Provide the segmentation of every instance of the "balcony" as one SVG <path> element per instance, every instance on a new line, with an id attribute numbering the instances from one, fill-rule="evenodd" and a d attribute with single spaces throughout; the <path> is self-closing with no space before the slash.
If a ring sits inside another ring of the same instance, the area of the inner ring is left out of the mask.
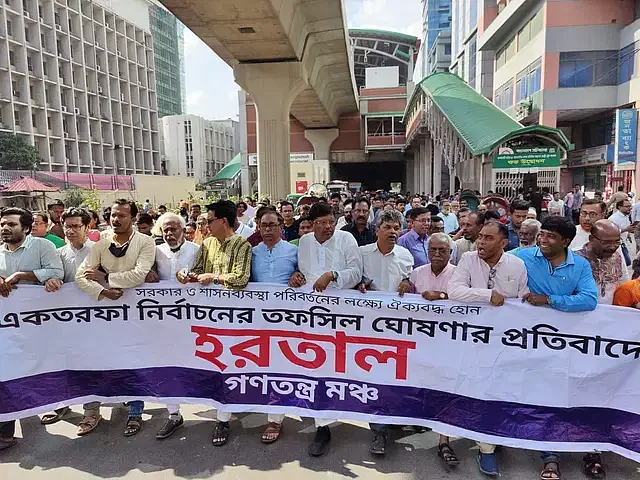
<path id="1" fill-rule="evenodd" d="M 569 168 L 584 167 L 589 166 L 602 165 L 613 162 L 614 152 L 614 146 L 609 144 L 585 149 L 570 151 L 567 155 L 566 163 L 560 164 Z"/>

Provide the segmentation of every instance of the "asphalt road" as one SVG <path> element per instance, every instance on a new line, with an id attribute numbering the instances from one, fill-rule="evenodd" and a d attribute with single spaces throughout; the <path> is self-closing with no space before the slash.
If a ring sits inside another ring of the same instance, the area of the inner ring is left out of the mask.
<path id="1" fill-rule="evenodd" d="M 460 466 L 450 472 L 436 455 L 437 436 L 434 432 L 419 433 L 397 429 L 385 458 L 374 458 L 368 451 L 370 432 L 367 425 L 359 422 L 339 423 L 332 426 L 332 441 L 327 454 L 320 458 L 310 458 L 306 451 L 315 431 L 312 420 L 307 418 L 286 417 L 281 440 L 267 447 L 260 442 L 260 436 L 267 422 L 264 414 L 238 414 L 232 421 L 232 437 L 225 447 L 213 447 L 210 441 L 214 411 L 204 406 L 182 407 L 186 425 L 164 441 L 155 440 L 155 432 L 162 424 L 168 412 L 160 405 L 148 404 L 144 416 L 145 422 L 141 433 L 131 439 L 122 436 L 126 415 L 125 407 L 102 408 L 104 419 L 96 430 L 86 437 L 76 437 L 75 432 L 81 417 L 81 408 L 76 406 L 73 413 L 57 424 L 46 427 L 41 426 L 38 418 L 32 417 L 21 422 L 22 437 L 18 446 L 0 454 L 0 480 L 69 480 L 111 478 L 142 479 L 177 479 L 264 480 L 377 479 L 409 480 L 418 479 L 455 479 L 474 480 L 487 478 L 478 471 L 475 458 L 477 451 L 474 443 L 464 438 L 451 443 L 461 461 Z M 498 453 L 503 478 L 511 480 L 535 480 L 539 478 L 541 464 L 537 452 L 505 448 Z M 640 465 L 613 454 L 604 454 L 609 480 L 640 479 Z M 585 478 L 580 471 L 581 454 L 566 454 L 561 465 L 564 478 L 569 480 Z"/>

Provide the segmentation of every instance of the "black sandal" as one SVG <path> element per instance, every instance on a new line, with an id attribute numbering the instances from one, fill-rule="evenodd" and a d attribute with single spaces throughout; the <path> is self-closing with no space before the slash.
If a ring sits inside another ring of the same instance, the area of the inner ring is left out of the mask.
<path id="1" fill-rule="evenodd" d="M 545 463 L 542 471 L 540 475 L 541 480 L 562 480 L 562 474 L 561 474 L 558 462 L 553 461 L 551 462 Z M 548 465 L 555 465 L 555 468 L 549 468 Z"/>
<path id="2" fill-rule="evenodd" d="M 142 423 L 142 417 L 130 417 L 127 421 L 124 432 L 123 433 L 125 437 L 129 437 L 133 436 L 137 434 L 141 431 Z"/>
<path id="3" fill-rule="evenodd" d="M 212 442 L 214 446 L 222 446 L 226 444 L 229 438 L 230 430 L 230 426 L 229 422 L 221 422 L 219 421 L 215 424 L 212 436 Z"/>
<path id="4" fill-rule="evenodd" d="M 602 479 L 606 478 L 606 473 L 604 469 L 602 464 L 602 460 L 600 454 L 596 453 L 587 453 L 583 458 L 583 473 L 588 477 L 594 479 Z"/>
<path id="5" fill-rule="evenodd" d="M 438 445 L 438 456 L 444 461 L 447 466 L 452 467 L 459 465 L 459 461 L 453 450 L 448 443 L 442 443 Z"/>

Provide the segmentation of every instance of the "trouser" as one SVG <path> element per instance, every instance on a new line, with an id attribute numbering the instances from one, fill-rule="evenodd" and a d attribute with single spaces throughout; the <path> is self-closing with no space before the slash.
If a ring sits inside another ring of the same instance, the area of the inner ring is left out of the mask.
<path id="1" fill-rule="evenodd" d="M 546 452 L 541 452 L 541 458 L 544 464 L 554 462 L 556 463 L 560 461 L 560 454 L 555 452 L 551 452 L 545 451 Z"/>
<path id="2" fill-rule="evenodd" d="M 381 435 L 385 437 L 388 437 L 389 431 L 389 425 L 384 424 L 370 423 L 369 425 L 371 430 L 374 434 Z"/>
<path id="3" fill-rule="evenodd" d="M 6 422 L 0 422 L 0 438 L 13 438 L 15 434 L 15 429 L 16 421 L 8 421 Z"/>
<path id="4" fill-rule="evenodd" d="M 128 417 L 131 418 L 137 417 L 141 417 L 144 409 L 144 402 L 142 401 L 132 401 L 128 403 L 129 408 Z"/>
<path id="5" fill-rule="evenodd" d="M 476 444 L 479 448 L 480 452 L 483 454 L 491 454 L 495 453 L 495 451 L 496 445 L 482 442 L 476 442 Z"/>
<path id="6" fill-rule="evenodd" d="M 173 417 L 177 419 L 181 417 L 180 409 L 180 405 L 178 404 L 167 404 L 166 406 L 170 415 L 170 417 Z"/>
<path id="7" fill-rule="evenodd" d="M 268 414 L 268 422 L 281 424 L 285 418 L 285 414 Z"/>
<path id="8" fill-rule="evenodd" d="M 221 411 L 222 410 L 217 410 L 217 421 L 222 422 L 229 422 L 231 418 L 232 414 L 231 412 Z"/>
<path id="9" fill-rule="evenodd" d="M 96 417 L 95 416 L 99 415 L 100 411 L 101 402 L 91 402 L 83 404 L 84 416 Z"/>

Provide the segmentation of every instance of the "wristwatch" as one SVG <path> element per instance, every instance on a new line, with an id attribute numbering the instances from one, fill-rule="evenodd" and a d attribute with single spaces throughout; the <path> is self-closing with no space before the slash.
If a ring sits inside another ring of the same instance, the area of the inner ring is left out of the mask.
<path id="1" fill-rule="evenodd" d="M 546 304 L 550 306 L 552 305 L 551 302 L 550 296 L 547 296 L 546 300 Z"/>
<path id="2" fill-rule="evenodd" d="M 219 275 L 216 275 L 213 281 L 213 282 L 215 285 L 219 285 L 220 281 L 219 283 Z"/>
<path id="3" fill-rule="evenodd" d="M 333 281 L 337 281 L 339 277 L 339 275 L 337 271 L 332 271 Z"/>
<path id="4" fill-rule="evenodd" d="M 446 295 L 447 296 L 444 292 L 440 292 L 439 298 L 442 299 L 446 299 Z"/>

